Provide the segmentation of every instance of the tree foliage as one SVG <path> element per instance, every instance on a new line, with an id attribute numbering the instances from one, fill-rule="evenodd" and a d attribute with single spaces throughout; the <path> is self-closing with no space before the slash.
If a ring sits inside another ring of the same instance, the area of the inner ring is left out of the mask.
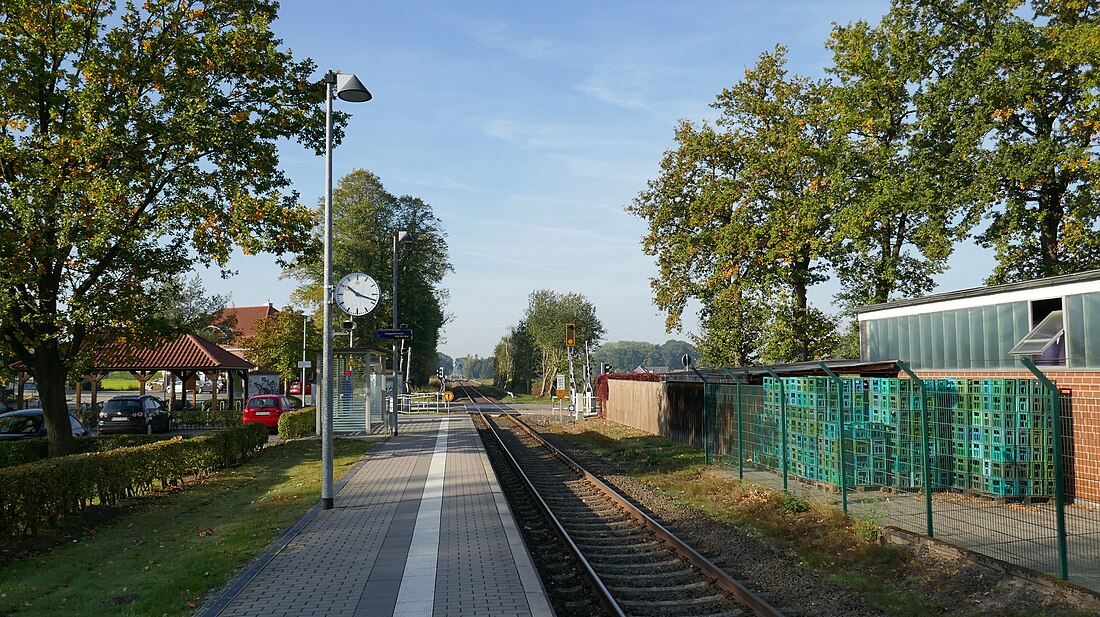
<path id="1" fill-rule="evenodd" d="M 987 207 L 988 228 L 976 237 L 982 245 L 996 250 L 997 264 L 987 283 L 1002 283 L 1100 268 L 1100 247 L 1098 189 L 1100 182 L 1100 98 L 1100 7 L 1095 2 L 1034 0 L 1026 5 L 1022 0 L 896 0 L 890 16 L 921 42 L 908 49 L 914 57 L 926 58 L 936 76 L 922 88 L 928 138 L 958 152 L 962 158 L 973 160 L 978 173 L 972 184 L 974 205 Z"/>
<path id="2" fill-rule="evenodd" d="M 707 327 L 733 339 L 741 363 L 760 316 L 777 337 L 792 342 L 786 361 L 811 359 L 817 351 L 820 342 L 807 337 L 818 330 L 818 313 L 808 307 L 807 290 L 823 280 L 829 227 L 836 200 L 833 172 L 838 156 L 838 139 L 827 99 L 829 88 L 823 83 L 786 73 L 785 49 L 778 46 L 774 52 L 761 54 L 757 65 L 745 71 L 744 79 L 720 93 L 713 106 L 721 113 L 714 128 L 681 123 L 677 133 L 678 149 L 665 154 L 659 179 L 650 183 L 627 210 L 649 221 L 650 229 L 642 244 L 648 254 L 657 256 L 661 274 L 653 282 L 658 306 L 668 311 L 667 326 L 677 326 L 688 298 L 701 300 Z M 750 309 L 780 299 L 788 303 L 788 319 L 778 320 Z"/>
<path id="3" fill-rule="evenodd" d="M 414 240 L 410 243 L 399 243 L 397 250 L 398 324 L 405 324 L 413 330 L 411 384 L 425 384 L 434 373 L 440 332 L 447 319 L 444 309 L 449 293 L 441 286 L 445 274 L 453 269 L 449 261 L 446 234 L 430 205 L 413 196 L 396 197 L 388 192 L 375 174 L 365 170 L 355 170 L 339 180 L 333 192 L 333 273 L 334 283 L 347 273 L 360 272 L 370 275 L 379 285 L 382 297 L 377 308 L 368 315 L 354 318 L 358 332 L 367 332 L 369 337 L 375 330 L 392 327 L 394 233 L 399 230 L 410 231 Z M 309 254 L 291 266 L 286 272 L 301 282 L 293 297 L 300 302 L 319 308 L 322 300 L 323 264 L 321 255 Z M 323 228 L 314 231 L 319 238 Z"/>
<path id="4" fill-rule="evenodd" d="M 681 367 L 681 358 L 685 353 L 697 358 L 699 354 L 689 342 L 670 339 L 661 345 L 639 341 L 616 341 L 603 343 L 592 355 L 595 369 L 598 373 L 603 363 L 611 364 L 616 372 L 631 372 L 639 366 L 649 367 L 668 367 L 676 369 Z"/>
<path id="5" fill-rule="evenodd" d="M 526 332 L 530 337 L 538 357 L 537 364 L 539 371 L 535 376 L 538 380 L 534 391 L 535 395 L 545 395 L 558 372 L 564 370 L 568 363 L 567 348 L 565 342 L 565 325 L 573 322 L 576 326 L 576 342 L 582 349 L 585 342 L 593 346 L 598 344 L 604 333 L 603 325 L 596 315 L 595 307 L 582 295 L 577 293 L 563 294 L 542 288 L 531 293 L 523 321 Z"/>
<path id="6" fill-rule="evenodd" d="M 314 213 L 299 205 L 277 163 L 276 142 L 290 138 L 317 149 L 323 134 L 322 88 L 313 79 L 314 65 L 281 50 L 269 26 L 276 19 L 277 3 L 265 0 L 216 0 L 199 4 L 152 0 L 141 4 L 94 0 L 11 0 L 0 5 L 0 235 L 0 310 L 5 316 L 0 329 L 4 345 L 35 374 L 45 410 L 52 455 L 68 452 L 71 443 L 64 386 L 73 369 L 86 360 L 92 338 L 145 340 L 177 330 L 158 315 L 159 299 L 147 291 L 150 283 L 188 270 L 194 260 L 225 265 L 235 246 L 247 252 L 301 250 Z"/>
<path id="7" fill-rule="evenodd" d="M 264 370 L 278 373 L 281 379 L 290 381 L 300 376 L 301 369 L 297 366 L 302 356 L 303 346 L 303 322 L 308 318 L 303 312 L 287 307 L 256 322 L 254 335 L 244 340 L 242 344 L 247 350 L 245 354 L 246 358 Z M 313 319 L 305 326 L 307 358 L 310 358 L 322 348 L 321 332 Z"/>
<path id="8" fill-rule="evenodd" d="M 934 276 L 945 271 L 947 258 L 976 220 L 977 209 L 969 206 L 976 168 L 973 161 L 954 152 L 950 144 L 927 139 L 922 130 L 925 109 L 918 108 L 916 92 L 930 80 L 932 71 L 927 60 L 912 53 L 919 46 L 919 35 L 903 27 L 893 15 L 887 15 L 879 26 L 871 28 L 865 21 L 834 28 L 827 45 L 833 52 L 834 65 L 828 70 L 837 78 L 829 97 L 836 114 L 837 131 L 845 136 L 844 150 L 832 175 L 841 195 L 833 221 L 830 257 L 843 290 L 837 296 L 844 308 L 887 302 L 896 297 L 919 297 L 935 288 Z"/>

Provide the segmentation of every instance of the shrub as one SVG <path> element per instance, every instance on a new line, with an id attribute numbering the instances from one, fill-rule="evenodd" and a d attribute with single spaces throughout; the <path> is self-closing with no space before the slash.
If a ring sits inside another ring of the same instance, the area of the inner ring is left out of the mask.
<path id="1" fill-rule="evenodd" d="M 242 462 L 258 453 L 267 441 L 267 430 L 261 423 L 250 424 L 185 440 L 178 437 L 137 446 L 49 459 L 0 469 L 0 533 L 32 532 L 44 523 L 53 524 L 62 516 L 80 511 L 95 503 L 112 504 L 124 498 L 150 492 L 158 481 L 162 487 L 180 482 L 187 476 L 202 475 Z"/>
<path id="2" fill-rule="evenodd" d="M 279 419 L 278 424 L 278 436 L 284 441 L 288 440 L 316 434 L 316 418 L 315 407 L 304 407 L 299 410 L 282 414 Z"/>
<path id="3" fill-rule="evenodd" d="M 92 452 L 104 452 L 123 447 L 132 447 L 171 439 L 166 435 L 124 434 L 122 435 L 103 435 L 95 437 L 79 437 L 75 439 L 73 454 L 82 454 Z M 29 463 L 48 458 L 48 443 L 46 439 L 25 439 L 8 442 L 0 442 L 0 468 Z"/>

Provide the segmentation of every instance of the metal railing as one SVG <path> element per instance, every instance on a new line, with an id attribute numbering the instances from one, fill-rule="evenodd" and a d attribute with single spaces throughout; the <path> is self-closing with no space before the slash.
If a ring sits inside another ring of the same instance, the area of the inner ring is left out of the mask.
<path id="1" fill-rule="evenodd" d="M 464 413 L 467 409 L 465 403 L 457 403 L 446 400 L 444 393 L 440 392 L 419 393 L 399 395 L 399 409 L 401 413 Z"/>

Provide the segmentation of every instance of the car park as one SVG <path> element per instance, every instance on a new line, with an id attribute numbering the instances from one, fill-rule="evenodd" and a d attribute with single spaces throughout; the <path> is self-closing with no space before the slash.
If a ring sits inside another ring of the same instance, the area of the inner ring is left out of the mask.
<path id="1" fill-rule="evenodd" d="M 278 395 L 257 395 L 250 398 L 245 405 L 242 416 L 242 423 L 255 422 L 261 422 L 270 430 L 277 430 L 279 417 L 284 413 L 290 412 L 294 409 L 290 401 L 286 396 Z"/>
<path id="2" fill-rule="evenodd" d="M 0 441 L 10 441 L 23 439 L 42 438 L 47 437 L 47 429 L 42 408 L 29 409 L 13 411 L 0 414 Z M 78 418 L 69 415 L 70 423 L 73 435 L 79 437 L 93 436 L 97 433 L 82 424 Z"/>
<path id="3" fill-rule="evenodd" d="M 141 433 L 168 432 L 171 428 L 171 416 L 160 399 L 151 395 L 124 395 L 115 397 L 103 404 L 99 414 L 99 433 Z"/>

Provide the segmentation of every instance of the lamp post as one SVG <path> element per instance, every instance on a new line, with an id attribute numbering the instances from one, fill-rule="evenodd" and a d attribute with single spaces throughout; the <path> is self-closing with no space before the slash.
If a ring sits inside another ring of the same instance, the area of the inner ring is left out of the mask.
<path id="1" fill-rule="evenodd" d="M 397 274 L 397 251 L 398 243 L 410 243 L 414 240 L 412 234 L 406 230 L 394 231 L 393 238 L 392 321 L 393 330 L 398 328 Z M 399 362 L 400 362 L 396 340 L 394 340 L 392 350 L 393 379 L 392 384 L 392 403 L 391 434 L 396 437 L 398 433 L 397 415 L 398 411 L 398 388 Z"/>
<path id="2" fill-rule="evenodd" d="M 299 393 L 302 399 L 303 405 L 306 400 L 306 373 L 307 351 L 307 325 L 311 322 L 311 318 L 309 316 L 303 315 L 303 332 L 302 355 L 300 391 Z"/>
<path id="3" fill-rule="evenodd" d="M 326 94 L 324 235 L 323 282 L 323 333 L 322 372 L 323 384 L 320 403 L 320 413 L 322 424 L 322 509 L 334 508 L 333 491 L 333 439 L 332 428 L 333 412 L 332 407 L 334 382 L 332 372 L 333 356 L 332 307 L 332 155 L 332 110 L 333 94 L 347 102 L 367 102 L 373 96 L 353 74 L 339 74 L 329 71 L 325 74 Z"/>

